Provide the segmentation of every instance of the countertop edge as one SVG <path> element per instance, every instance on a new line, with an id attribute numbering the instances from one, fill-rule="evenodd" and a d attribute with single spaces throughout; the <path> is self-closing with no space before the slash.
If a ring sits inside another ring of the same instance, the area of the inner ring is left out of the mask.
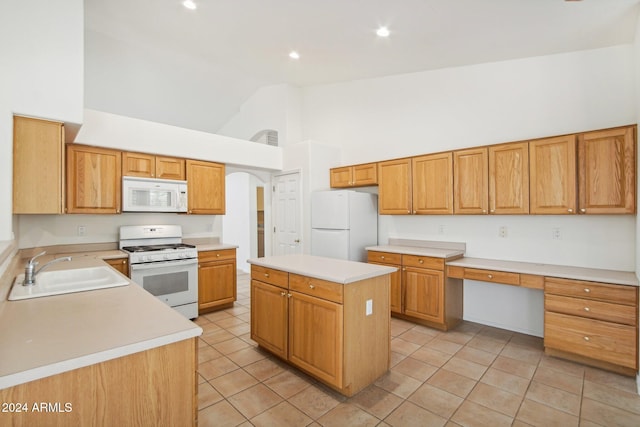
<path id="1" fill-rule="evenodd" d="M 457 258 L 464 255 L 464 250 L 434 248 L 413 246 L 393 245 L 378 245 L 376 246 L 370 246 L 365 248 L 365 250 L 411 255 L 422 256 L 426 256 L 436 258 L 442 258 L 446 260 L 452 258 Z"/>
<path id="2" fill-rule="evenodd" d="M 177 342 L 196 337 L 201 335 L 203 331 L 201 327 L 196 326 L 193 328 L 148 340 L 127 345 L 58 362 L 34 368 L 24 371 L 0 377 L 0 389 L 3 389 L 66 372 L 104 362 Z"/>

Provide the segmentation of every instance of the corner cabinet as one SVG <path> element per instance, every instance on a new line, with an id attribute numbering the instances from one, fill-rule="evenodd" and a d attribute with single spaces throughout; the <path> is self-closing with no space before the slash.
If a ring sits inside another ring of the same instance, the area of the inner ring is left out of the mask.
<path id="1" fill-rule="evenodd" d="M 14 116 L 13 121 L 13 214 L 60 214 L 64 212 L 65 203 L 64 190 L 64 128 L 63 123 L 19 116 Z"/>
<path id="2" fill-rule="evenodd" d="M 185 160 L 180 158 L 158 156 L 150 154 L 129 152 L 122 152 L 122 158 L 123 176 L 130 176 L 177 180 L 185 180 Z"/>
<path id="3" fill-rule="evenodd" d="M 198 302 L 199 314 L 225 308 L 231 307 L 236 300 L 237 296 L 237 290 L 236 279 L 237 275 L 236 266 L 236 249 L 226 249 L 222 250 L 204 251 L 198 253 L 199 270 L 198 271 Z"/>
<path id="4" fill-rule="evenodd" d="M 116 214 L 121 212 L 121 151 L 73 144 L 67 144 L 67 166 L 67 213 L 104 214 Z"/>
<path id="5" fill-rule="evenodd" d="M 129 277 L 129 271 L 128 258 L 117 258 L 113 259 L 104 259 L 105 262 L 113 268 L 127 277 Z"/>
<path id="6" fill-rule="evenodd" d="M 336 283 L 261 266 L 253 265 L 251 271 L 251 338 L 264 348 L 346 396 L 351 396 L 370 384 L 390 368 L 390 322 L 388 300 L 388 278 L 381 276 L 347 284 Z M 366 315 L 364 309 L 370 299 L 373 313 Z"/>
<path id="7" fill-rule="evenodd" d="M 188 214 L 207 214 L 212 215 L 225 213 L 225 165 L 223 164 L 188 159 L 186 162 L 186 174 L 188 189 Z"/>
<path id="8" fill-rule="evenodd" d="M 636 126 L 625 127 L 585 133 L 578 135 L 578 185 L 579 213 L 594 214 L 632 214 L 636 212 Z"/>

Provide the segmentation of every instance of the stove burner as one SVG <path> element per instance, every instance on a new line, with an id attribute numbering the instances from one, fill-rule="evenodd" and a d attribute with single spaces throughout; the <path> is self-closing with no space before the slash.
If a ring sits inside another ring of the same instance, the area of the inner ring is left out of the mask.
<path id="1" fill-rule="evenodd" d="M 135 246 L 131 246 L 123 247 L 122 249 L 128 252 L 149 252 L 167 250 L 190 249 L 196 248 L 194 247 L 196 246 L 182 243 L 178 243 L 176 244 L 161 244 L 157 245 Z"/>

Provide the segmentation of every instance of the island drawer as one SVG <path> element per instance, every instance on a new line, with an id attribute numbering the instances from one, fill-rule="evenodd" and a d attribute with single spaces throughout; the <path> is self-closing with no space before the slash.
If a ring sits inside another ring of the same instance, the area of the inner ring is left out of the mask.
<path id="1" fill-rule="evenodd" d="M 520 284 L 520 277 L 519 273 L 506 272 L 502 271 L 487 270 L 483 269 L 465 268 L 464 278 L 466 279 L 512 285 L 519 286 Z"/>
<path id="2" fill-rule="evenodd" d="M 545 293 L 592 299 L 608 302 L 637 306 L 637 288 L 632 286 L 617 285 L 567 279 L 553 278 L 546 277 L 545 282 Z"/>
<path id="3" fill-rule="evenodd" d="M 637 340 L 636 327 L 550 312 L 545 312 L 544 346 L 546 347 L 563 351 L 633 369 L 637 369 Z"/>
<path id="4" fill-rule="evenodd" d="M 323 280 L 290 273 L 289 288 L 294 291 L 317 297 L 338 303 L 343 303 L 343 285 L 338 283 Z"/>
<path id="5" fill-rule="evenodd" d="M 424 256 L 408 255 L 402 255 L 402 264 L 405 266 L 442 270 L 444 270 L 444 259 Z"/>
<path id="6" fill-rule="evenodd" d="M 289 273 L 278 270 L 273 269 L 255 265 L 252 265 L 251 270 L 251 277 L 252 279 L 260 281 L 284 288 L 288 288 Z"/>
<path id="7" fill-rule="evenodd" d="M 611 303 L 588 299 L 563 296 L 551 294 L 546 294 L 544 301 L 545 310 L 572 315 L 635 326 L 637 322 L 637 312 L 634 306 Z"/>
<path id="8" fill-rule="evenodd" d="M 368 251 L 368 262 L 375 262 L 379 263 L 390 264 L 401 265 L 402 259 L 402 255 L 397 253 L 382 252 L 376 251 Z"/>
<path id="9" fill-rule="evenodd" d="M 227 260 L 236 258 L 236 249 L 226 249 L 222 250 L 202 251 L 198 253 L 198 260 L 201 262 L 205 262 L 221 260 Z"/>

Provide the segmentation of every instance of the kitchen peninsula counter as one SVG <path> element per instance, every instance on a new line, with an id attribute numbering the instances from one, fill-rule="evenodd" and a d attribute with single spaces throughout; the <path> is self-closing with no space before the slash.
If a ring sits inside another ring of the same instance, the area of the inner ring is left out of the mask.
<path id="1" fill-rule="evenodd" d="M 372 383 L 390 368 L 390 319 L 389 296 L 390 276 L 397 268 L 307 255 L 284 255 L 250 259 L 251 269 L 251 338 L 265 349 L 346 396 L 351 396 Z"/>

